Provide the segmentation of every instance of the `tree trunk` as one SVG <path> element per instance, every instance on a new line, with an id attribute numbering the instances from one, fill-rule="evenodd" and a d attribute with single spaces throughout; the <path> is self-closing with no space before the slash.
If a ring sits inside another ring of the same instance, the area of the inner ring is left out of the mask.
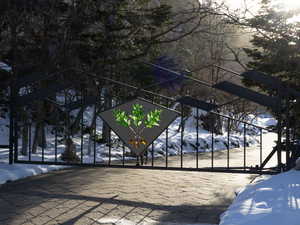
<path id="1" fill-rule="evenodd" d="M 32 153 L 37 153 L 37 147 L 42 147 L 46 148 L 47 147 L 46 138 L 46 132 L 42 130 L 45 129 L 44 124 L 41 122 L 37 122 L 36 125 L 34 137 L 32 149 Z"/>
<path id="2" fill-rule="evenodd" d="M 39 122 L 37 122 L 35 127 L 34 138 L 33 142 L 32 151 L 33 154 L 37 153 L 38 140 L 41 138 L 38 136 L 41 136 L 41 129 L 40 129 L 41 127 Z"/>
<path id="3" fill-rule="evenodd" d="M 71 128 L 71 134 L 73 135 L 77 133 L 80 129 L 81 114 L 82 114 L 86 107 L 82 107 L 76 116 L 75 120 L 72 124 L 70 130 Z"/>

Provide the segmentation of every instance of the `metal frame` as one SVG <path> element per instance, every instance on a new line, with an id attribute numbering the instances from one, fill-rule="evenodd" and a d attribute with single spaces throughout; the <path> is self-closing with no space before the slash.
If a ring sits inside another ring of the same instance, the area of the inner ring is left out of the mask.
<path id="1" fill-rule="evenodd" d="M 230 121 L 236 121 L 244 124 L 244 139 L 246 141 L 246 126 L 252 126 L 258 128 L 260 131 L 260 165 L 254 165 L 247 168 L 246 159 L 246 155 L 247 149 L 244 141 L 244 158 L 240 167 L 230 167 L 230 138 L 231 132 L 228 130 L 227 145 L 227 165 L 223 167 L 215 167 L 214 162 L 214 151 L 215 135 L 212 128 L 211 139 L 211 167 L 200 167 L 199 158 L 200 158 L 199 151 L 199 124 L 195 127 L 197 135 L 196 141 L 195 160 L 195 168 L 188 168 L 184 167 L 184 154 L 183 150 L 184 130 L 181 126 L 180 167 L 173 167 L 169 166 L 169 158 L 166 153 L 164 166 L 155 165 L 154 148 L 153 143 L 149 149 L 151 156 L 151 166 L 146 166 L 128 165 L 126 158 L 125 146 L 122 147 L 122 157 L 121 164 L 117 165 L 112 161 L 111 156 L 112 147 L 111 142 L 111 137 L 110 135 L 108 145 L 109 147 L 108 162 L 104 164 L 97 162 L 96 155 L 96 142 L 94 142 L 94 157 L 92 163 L 83 163 L 83 111 L 81 117 L 80 158 L 80 162 L 74 163 L 60 162 L 58 156 L 58 138 L 57 129 L 55 129 L 55 142 L 54 161 L 46 161 L 44 156 L 45 152 L 42 148 L 42 161 L 36 161 L 32 160 L 31 141 L 32 136 L 31 133 L 31 124 L 30 126 L 29 145 L 28 143 L 29 153 L 28 160 L 20 160 L 18 154 L 18 116 L 14 114 L 15 110 L 14 104 L 11 104 L 11 111 L 12 113 L 10 131 L 11 136 L 10 139 L 10 163 L 22 163 L 64 165 L 89 166 L 102 167 L 147 169 L 162 170 L 197 171 L 240 173 L 263 174 L 274 174 L 280 172 L 274 168 L 264 168 L 262 158 L 262 130 L 266 129 L 249 123 L 244 121 L 237 120 L 228 116 L 223 115 L 216 112 L 209 112 L 215 115 L 223 118 L 228 121 L 228 128 L 229 130 Z M 101 77 L 106 81 L 119 86 L 137 91 L 141 94 L 145 94 L 150 95 L 153 102 L 153 97 L 166 101 L 166 107 L 168 107 L 177 100 L 166 96 L 165 96 L 118 81 L 113 80 L 109 78 Z M 166 147 L 165 151 L 168 153 L 169 136 L 167 128 L 166 133 L 166 140 L 165 138 Z M 82 96 L 80 102 L 76 102 L 77 105 L 82 107 L 85 103 L 85 96 Z M 89 98 L 86 104 L 93 105 L 93 98 Z M 96 107 L 101 99 L 97 98 L 94 104 Z M 197 121 L 199 121 L 199 109 L 197 106 Z M 181 115 L 183 115 L 183 108 L 184 106 L 181 102 Z M 74 103 L 69 103 L 65 104 L 66 108 Z M 95 74 L 87 73 L 90 76 L 96 76 Z M 183 125 L 183 116 L 181 116 L 182 120 L 181 122 Z M 95 128 L 97 125 L 95 122 Z"/>

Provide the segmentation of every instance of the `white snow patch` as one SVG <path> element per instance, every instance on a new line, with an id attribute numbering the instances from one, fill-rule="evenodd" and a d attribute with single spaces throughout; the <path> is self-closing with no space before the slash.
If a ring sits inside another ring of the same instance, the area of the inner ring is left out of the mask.
<path id="1" fill-rule="evenodd" d="M 248 185 L 237 197 L 233 203 L 221 217 L 221 221 L 220 225 L 299 225 L 300 205 L 300 172 L 298 171 L 293 170 L 274 176 L 265 176 L 259 180 L 256 180 L 254 184 Z"/>
<path id="2" fill-rule="evenodd" d="M 3 62 L 0 62 L 0 69 L 8 71 L 11 71 L 12 68 L 10 66 Z"/>
<path id="3" fill-rule="evenodd" d="M 45 165 L 38 165 L 16 164 L 10 165 L 6 163 L 0 162 L 0 184 L 4 184 L 8 181 L 13 181 L 27 177 L 40 174 L 46 173 L 50 171 L 67 168 L 67 166 L 63 166 Z"/>

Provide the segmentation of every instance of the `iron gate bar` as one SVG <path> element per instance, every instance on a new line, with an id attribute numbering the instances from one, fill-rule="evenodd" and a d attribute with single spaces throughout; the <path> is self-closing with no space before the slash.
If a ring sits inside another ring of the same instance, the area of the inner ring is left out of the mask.
<path id="1" fill-rule="evenodd" d="M 122 164 L 124 167 L 125 163 L 125 146 L 123 141 L 122 144 L 122 154 L 123 152 L 122 157 Z"/>
<path id="2" fill-rule="evenodd" d="M 273 150 L 271 152 L 263 162 L 261 166 L 261 169 L 263 169 L 268 162 L 277 151 L 276 147 L 273 147 Z"/>
<path id="3" fill-rule="evenodd" d="M 109 129 L 109 165 L 111 165 L 111 147 L 112 143 L 111 136 L 111 129 Z"/>
<path id="4" fill-rule="evenodd" d="M 18 127 L 17 120 L 14 120 L 14 150 L 15 148 L 14 153 L 14 160 L 15 162 L 18 158 Z M 16 114 L 16 118 L 18 118 L 18 114 Z"/>
<path id="5" fill-rule="evenodd" d="M 81 123 L 80 130 L 81 134 L 80 147 L 80 155 L 81 153 L 80 159 L 82 165 L 83 162 L 83 143 L 84 139 L 83 138 L 84 134 L 83 130 L 84 120 L 84 108 L 82 105 L 81 112 Z M 81 98 L 81 102 L 83 103 L 83 98 Z M 83 90 L 81 90 L 82 95 L 83 97 Z"/>
<path id="6" fill-rule="evenodd" d="M 152 143 L 151 152 L 151 166 L 154 167 L 154 142 Z"/>
<path id="7" fill-rule="evenodd" d="M 44 158 L 45 143 L 45 137 L 46 139 L 45 134 L 45 130 L 44 123 L 43 121 L 42 132 L 42 161 L 43 163 L 45 159 Z"/>
<path id="8" fill-rule="evenodd" d="M 3 148 L 4 149 L 9 148 L 9 145 L 0 145 L 0 149 Z"/>
<path id="9" fill-rule="evenodd" d="M 224 81 L 212 86 L 215 88 L 237 96 L 241 97 L 254 102 L 263 106 L 269 107 L 273 109 L 273 110 L 277 110 L 279 99 L 276 97 L 270 97 L 266 95 L 261 94 L 250 89 L 225 81 Z"/>
<path id="10" fill-rule="evenodd" d="M 211 167 L 213 170 L 214 166 L 214 132 L 213 128 L 214 130 L 214 124 L 212 119 L 211 134 Z"/>
<path id="11" fill-rule="evenodd" d="M 166 137 L 165 141 L 166 147 L 166 167 L 168 167 L 168 129 L 169 125 L 166 129 Z M 166 105 L 167 109 L 169 107 L 169 103 L 167 99 L 166 101 Z"/>
<path id="12" fill-rule="evenodd" d="M 30 122 L 29 127 L 28 131 L 29 129 L 28 133 L 29 131 L 29 135 L 28 140 L 29 138 L 28 143 L 28 147 L 29 149 L 28 148 L 29 156 L 29 161 L 31 161 L 31 152 L 32 154 L 31 149 L 31 137 L 32 133 L 31 135 L 32 130 L 32 126 Z"/>
<path id="13" fill-rule="evenodd" d="M 14 107 L 12 103 L 9 104 L 10 111 L 11 117 L 10 115 L 9 122 L 10 120 L 9 133 L 9 163 L 10 165 L 13 164 L 14 160 L 14 149 L 13 151 L 14 145 L 14 117 L 13 115 L 15 114 L 14 109 Z M 9 94 L 12 95 L 12 93 Z M 10 91 L 11 93 L 11 90 Z"/>
<path id="14" fill-rule="evenodd" d="M 288 98 L 286 101 L 286 109 L 287 107 L 286 114 L 286 136 L 285 143 L 286 159 L 286 163 L 288 170 L 290 167 L 290 122 L 289 118 L 290 114 L 290 101 Z"/>
<path id="15" fill-rule="evenodd" d="M 94 108 L 95 121 L 94 124 L 94 133 L 93 131 L 94 135 L 93 146 L 94 147 L 93 152 L 94 156 L 93 154 L 93 163 L 96 164 L 96 123 L 97 119 L 96 112 L 97 114 L 96 105 L 95 103 Z"/>
<path id="16" fill-rule="evenodd" d="M 153 67 L 155 67 L 159 69 L 164 70 L 175 75 L 176 75 L 181 78 L 182 77 L 190 80 L 195 81 L 195 82 L 208 87 L 210 87 L 212 86 L 208 83 L 195 78 L 190 76 L 186 76 L 170 69 L 163 67 L 159 65 L 154 64 L 147 62 L 143 62 L 144 64 L 149 65 Z"/>
<path id="17" fill-rule="evenodd" d="M 151 145 L 151 166 L 154 167 L 154 144 L 155 140 L 154 140 Z M 151 103 L 153 104 L 154 102 L 154 98 L 152 95 Z"/>
<path id="18" fill-rule="evenodd" d="M 246 125 L 244 122 L 244 170 L 246 167 Z"/>
<path id="19" fill-rule="evenodd" d="M 227 118 L 228 122 L 227 127 L 227 168 L 229 169 L 230 164 L 229 163 L 229 159 L 230 155 L 229 150 L 230 152 L 230 118 Z"/>
<path id="20" fill-rule="evenodd" d="M 58 127 L 56 123 L 55 132 L 55 162 L 57 162 L 57 145 L 58 139 L 57 141 L 58 135 Z"/>
<path id="21" fill-rule="evenodd" d="M 138 87 L 133 86 L 123 82 L 114 80 L 110 78 L 102 76 L 100 77 L 93 73 L 87 72 L 85 72 L 88 75 L 98 79 L 102 79 L 119 85 L 133 89 L 140 91 L 138 92 L 143 92 L 147 94 L 165 99 L 168 99 L 174 101 L 174 99 L 166 96 L 162 95 L 146 90 L 143 89 Z M 85 71 L 78 70 L 76 71 L 83 72 Z"/>
<path id="22" fill-rule="evenodd" d="M 184 131 L 183 116 L 183 104 L 181 104 L 181 151 L 180 155 L 181 159 L 181 168 L 183 168 L 183 139 Z"/>
<path id="23" fill-rule="evenodd" d="M 244 170 L 243 167 L 232 167 L 232 170 L 229 170 L 225 167 L 214 167 L 213 169 L 210 167 L 200 168 L 196 168 L 182 167 L 184 168 L 176 167 L 171 167 L 165 168 L 165 166 L 158 166 L 154 167 L 150 166 L 144 166 L 128 165 L 122 166 L 124 165 L 116 165 L 118 164 L 108 166 L 107 164 L 102 164 L 99 163 L 95 164 L 83 164 L 80 166 L 85 167 L 94 167 L 115 168 L 121 168 L 136 169 L 140 169 L 161 170 L 182 171 L 190 171 L 209 172 L 213 172 L 232 173 L 236 173 L 257 174 L 261 174 L 261 171 L 256 169 L 252 167 L 246 167 L 247 170 Z M 48 161 L 46 161 L 42 164 L 49 165 L 63 165 L 74 166 L 78 166 L 78 163 L 67 163 L 59 162 L 55 163 Z M 25 164 L 41 164 L 41 161 L 33 161 L 29 162 L 25 160 L 18 160 L 15 162 Z M 279 173 L 279 172 L 275 170 L 268 170 L 274 168 L 269 168 L 262 172 L 266 174 L 274 175 Z"/>
<path id="24" fill-rule="evenodd" d="M 197 124 L 196 127 L 196 152 L 197 150 L 196 155 L 196 168 L 199 168 L 199 108 L 197 108 L 196 115 L 197 118 L 196 119 Z"/>
<path id="25" fill-rule="evenodd" d="M 260 129 L 260 168 L 262 168 L 262 138 L 263 132 L 262 134 L 262 129 Z"/>

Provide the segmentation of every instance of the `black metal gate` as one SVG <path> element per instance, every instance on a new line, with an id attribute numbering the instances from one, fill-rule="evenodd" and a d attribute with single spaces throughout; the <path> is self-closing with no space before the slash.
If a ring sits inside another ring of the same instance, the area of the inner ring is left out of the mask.
<path id="1" fill-rule="evenodd" d="M 277 167 L 265 168 L 266 161 L 263 155 L 263 134 L 267 129 L 214 112 L 209 112 L 212 117 L 219 117 L 221 122 L 225 124 L 227 137 L 214 133 L 214 119 L 212 119 L 212 130 L 205 135 L 211 140 L 201 138 L 199 121 L 203 107 L 191 104 L 135 87 L 107 78 L 102 78 L 116 87 L 121 88 L 130 98 L 132 92 L 152 102 L 169 107 L 177 107 L 181 114 L 177 121 L 176 134 L 174 124 L 169 126 L 159 138 L 150 145 L 145 154 L 141 163 L 117 137 L 111 130 L 107 131 L 108 136 L 104 137 L 106 127 L 97 115 L 102 111 L 107 109 L 102 93 L 92 96 L 87 95 L 85 90 L 81 90 L 81 96 L 73 96 L 70 85 L 55 85 L 46 89 L 23 94 L 12 93 L 11 106 L 10 149 L 10 163 L 18 163 L 104 167 L 165 170 L 196 171 L 266 174 L 272 174 L 280 172 Z M 64 161 L 61 156 L 65 153 L 66 139 L 72 139 L 72 147 L 76 154 L 73 160 Z M 193 110 L 194 127 L 190 126 L 188 130 L 184 128 L 186 110 Z M 51 111 L 41 116 L 34 111 L 41 104 L 50 104 Z M 38 124 L 26 116 L 21 115 L 27 112 L 31 115 L 40 117 Z M 120 96 L 111 96 L 112 102 L 116 103 L 120 101 Z M 79 124 L 73 132 L 71 126 L 75 121 Z M 238 124 L 236 130 L 232 129 L 232 123 Z M 40 141 L 33 137 L 37 135 L 41 136 Z M 28 79 L 23 85 L 33 80 Z M 88 118 L 95 114 L 94 119 Z M 126 99 L 123 94 L 122 101 Z M 250 154 L 251 160 L 247 159 Z M 257 156 L 254 160 L 253 155 Z M 95 121 L 89 124 L 91 120 Z"/>

